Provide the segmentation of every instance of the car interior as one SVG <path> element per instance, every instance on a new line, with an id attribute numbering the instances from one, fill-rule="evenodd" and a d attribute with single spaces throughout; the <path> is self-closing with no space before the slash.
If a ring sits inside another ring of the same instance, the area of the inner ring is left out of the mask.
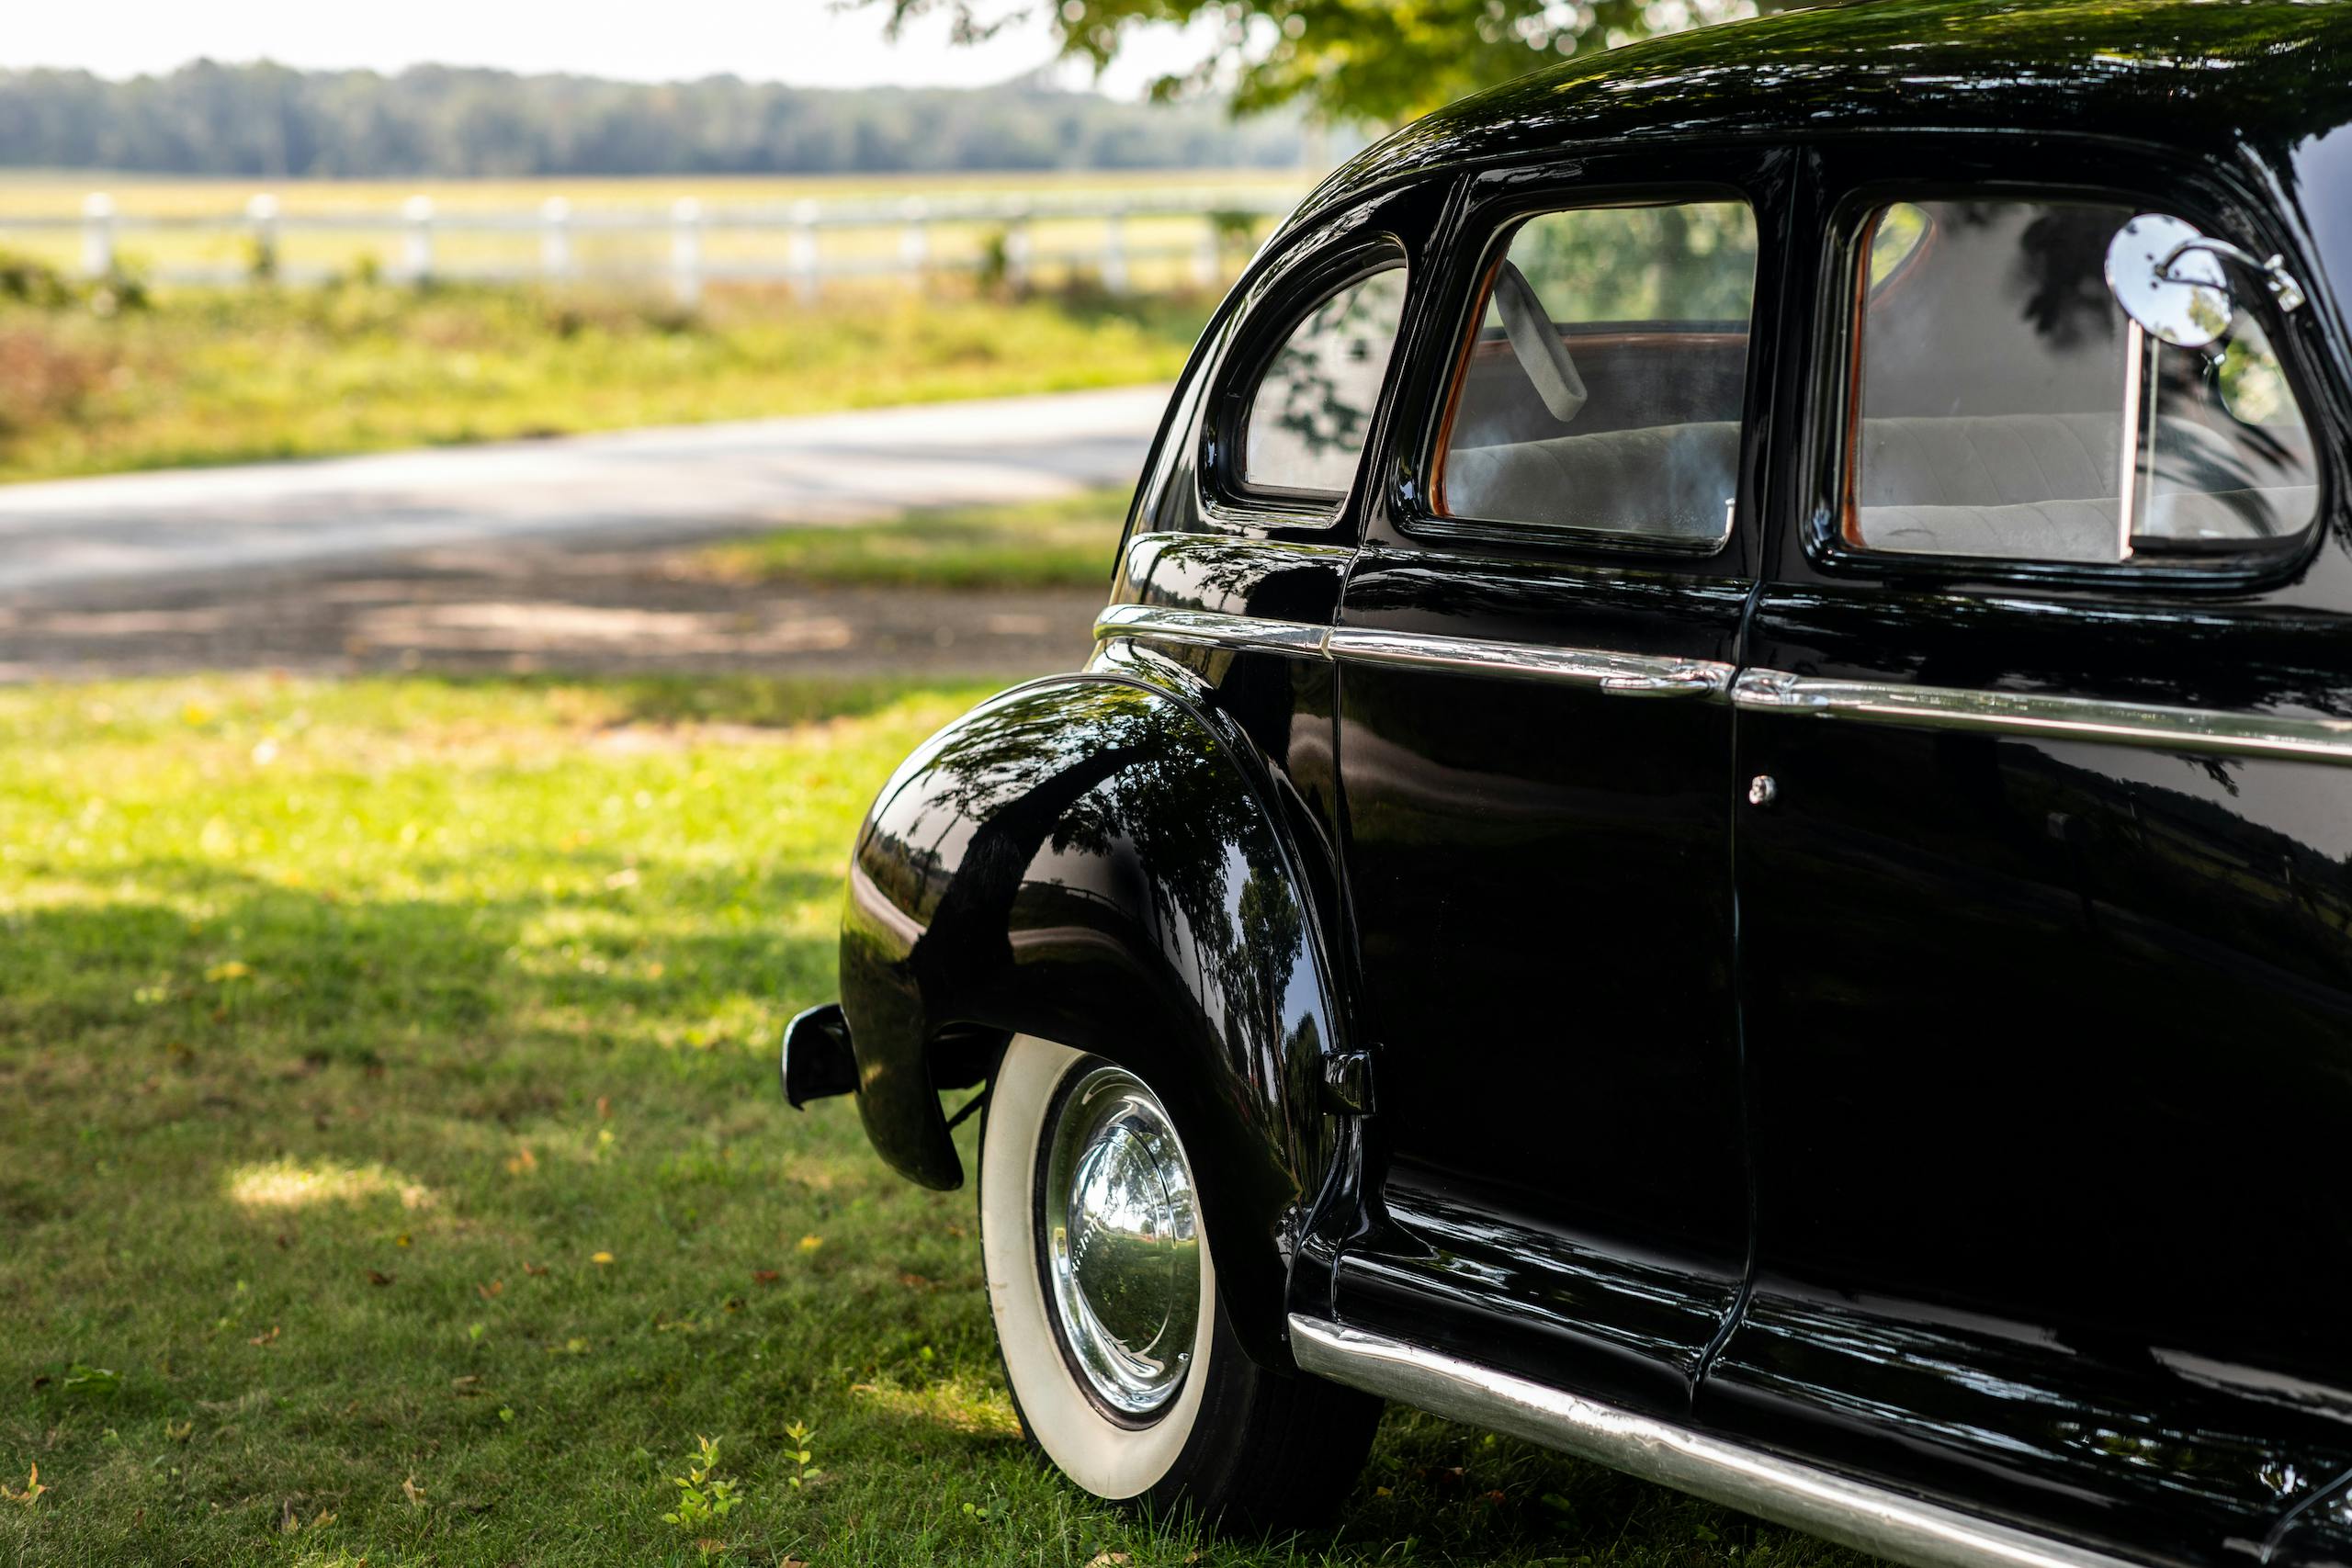
<path id="1" fill-rule="evenodd" d="M 2317 513 L 2312 441 L 2257 320 L 2243 308 L 2226 336 L 2205 351 L 2144 344 L 2140 405 L 2147 411 L 2133 524 L 2127 537 L 2120 522 L 2129 326 L 2101 276 L 2106 244 L 2132 210 L 2094 203 L 1940 201 L 1881 208 L 1867 226 L 1852 345 L 1855 382 L 1845 448 L 1845 543 L 1864 551 L 2048 561 L 2113 562 L 2130 554 L 2225 551 L 2297 536 Z M 1575 277 L 1535 280 L 1510 256 L 1497 264 L 1480 328 L 1466 349 L 1447 424 L 1437 490 L 1442 514 L 1708 542 L 1725 536 L 1736 479 L 1747 339 L 1747 321 L 1667 313 L 1642 320 L 1588 320 Z M 1690 286 L 1690 257 L 1663 257 L 1686 296 L 1720 297 L 1721 289 Z"/>

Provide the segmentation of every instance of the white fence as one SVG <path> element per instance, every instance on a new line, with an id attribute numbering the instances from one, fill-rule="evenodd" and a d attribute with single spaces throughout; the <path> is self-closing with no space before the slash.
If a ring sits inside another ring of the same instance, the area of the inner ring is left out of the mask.
<path id="1" fill-rule="evenodd" d="M 164 282 L 230 285 L 269 277 L 291 283 L 317 281 L 349 269 L 298 258 L 297 248 L 334 236 L 383 276 L 401 281 L 627 279 L 664 283 L 680 304 L 696 303 L 706 283 L 736 280 L 785 281 L 805 300 L 833 280 L 894 278 L 917 286 L 931 273 L 993 269 L 1016 287 L 1053 270 L 1088 272 L 1114 293 L 1134 287 L 1139 265 L 1204 287 L 1215 285 L 1295 198 L 1281 192 L 1169 189 L 1116 199 L 1095 195 L 800 201 L 777 206 L 711 207 L 687 197 L 663 209 L 581 209 L 556 196 L 530 212 L 441 206 L 420 195 L 390 211 L 287 211 L 274 194 L 255 194 L 240 212 L 159 215 L 121 212 L 105 193 L 88 195 L 79 215 L 0 216 L 0 237 L 40 232 L 65 244 L 78 231 L 81 273 L 105 277 L 137 246 L 144 275 Z M 225 241 L 243 243 L 240 260 L 200 259 Z M 157 246 L 198 257 L 148 261 L 144 252 Z"/>

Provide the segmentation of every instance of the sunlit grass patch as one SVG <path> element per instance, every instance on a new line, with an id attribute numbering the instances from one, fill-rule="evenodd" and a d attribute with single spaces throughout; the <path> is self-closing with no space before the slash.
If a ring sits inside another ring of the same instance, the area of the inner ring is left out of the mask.
<path id="1" fill-rule="evenodd" d="M 958 293 L 869 292 L 804 307 L 783 290 L 714 290 L 702 310 L 684 313 L 657 298 L 532 287 L 446 286 L 425 291 L 356 281 L 327 288 L 161 291 L 151 308 L 99 317 L 79 305 L 52 309 L 0 300 L 0 361 L 11 373 L 0 406 L 0 480 L 465 443 L 585 431 L 1149 383 L 1174 378 L 1210 310 L 1207 297 L 1040 298 L 1008 304 Z"/>
<path id="2" fill-rule="evenodd" d="M 435 1201 L 431 1190 L 377 1165 L 356 1167 L 331 1160 L 306 1164 L 288 1159 L 243 1165 L 232 1170 L 226 1184 L 228 1196 L 240 1206 L 254 1210 L 294 1210 L 326 1202 L 355 1203 L 380 1197 L 396 1199 L 401 1208 L 413 1211 L 431 1208 Z"/>
<path id="3" fill-rule="evenodd" d="M 1057 500 L 1018 504 L 914 512 L 887 522 L 837 527 L 800 526 L 710 547 L 700 558 L 709 570 L 736 578 L 854 585 L 918 586 L 956 590 L 1105 586 L 1130 497 L 1125 489 L 1094 491 Z"/>

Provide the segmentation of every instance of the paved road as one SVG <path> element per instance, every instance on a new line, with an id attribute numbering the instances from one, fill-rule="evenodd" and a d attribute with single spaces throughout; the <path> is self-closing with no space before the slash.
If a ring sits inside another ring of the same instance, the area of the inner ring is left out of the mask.
<path id="1" fill-rule="evenodd" d="M 18 598 L 66 587 L 390 555 L 429 547 L 592 536 L 683 538 L 794 523 L 853 522 L 915 506 L 1015 502 L 1134 480 L 1166 400 L 1163 389 L 1146 388 L 661 429 L 325 460 L 129 475 L 0 488 L 0 594 Z"/>

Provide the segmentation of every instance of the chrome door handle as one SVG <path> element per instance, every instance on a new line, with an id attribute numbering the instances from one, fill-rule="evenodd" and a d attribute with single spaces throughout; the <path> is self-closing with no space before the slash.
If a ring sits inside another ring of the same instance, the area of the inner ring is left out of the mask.
<path id="1" fill-rule="evenodd" d="M 1644 698 L 1714 695 L 1727 687 L 1727 671 L 1722 667 L 1704 664 L 1690 664 L 1653 673 L 1614 674 L 1603 677 L 1597 684 L 1605 694 Z"/>

